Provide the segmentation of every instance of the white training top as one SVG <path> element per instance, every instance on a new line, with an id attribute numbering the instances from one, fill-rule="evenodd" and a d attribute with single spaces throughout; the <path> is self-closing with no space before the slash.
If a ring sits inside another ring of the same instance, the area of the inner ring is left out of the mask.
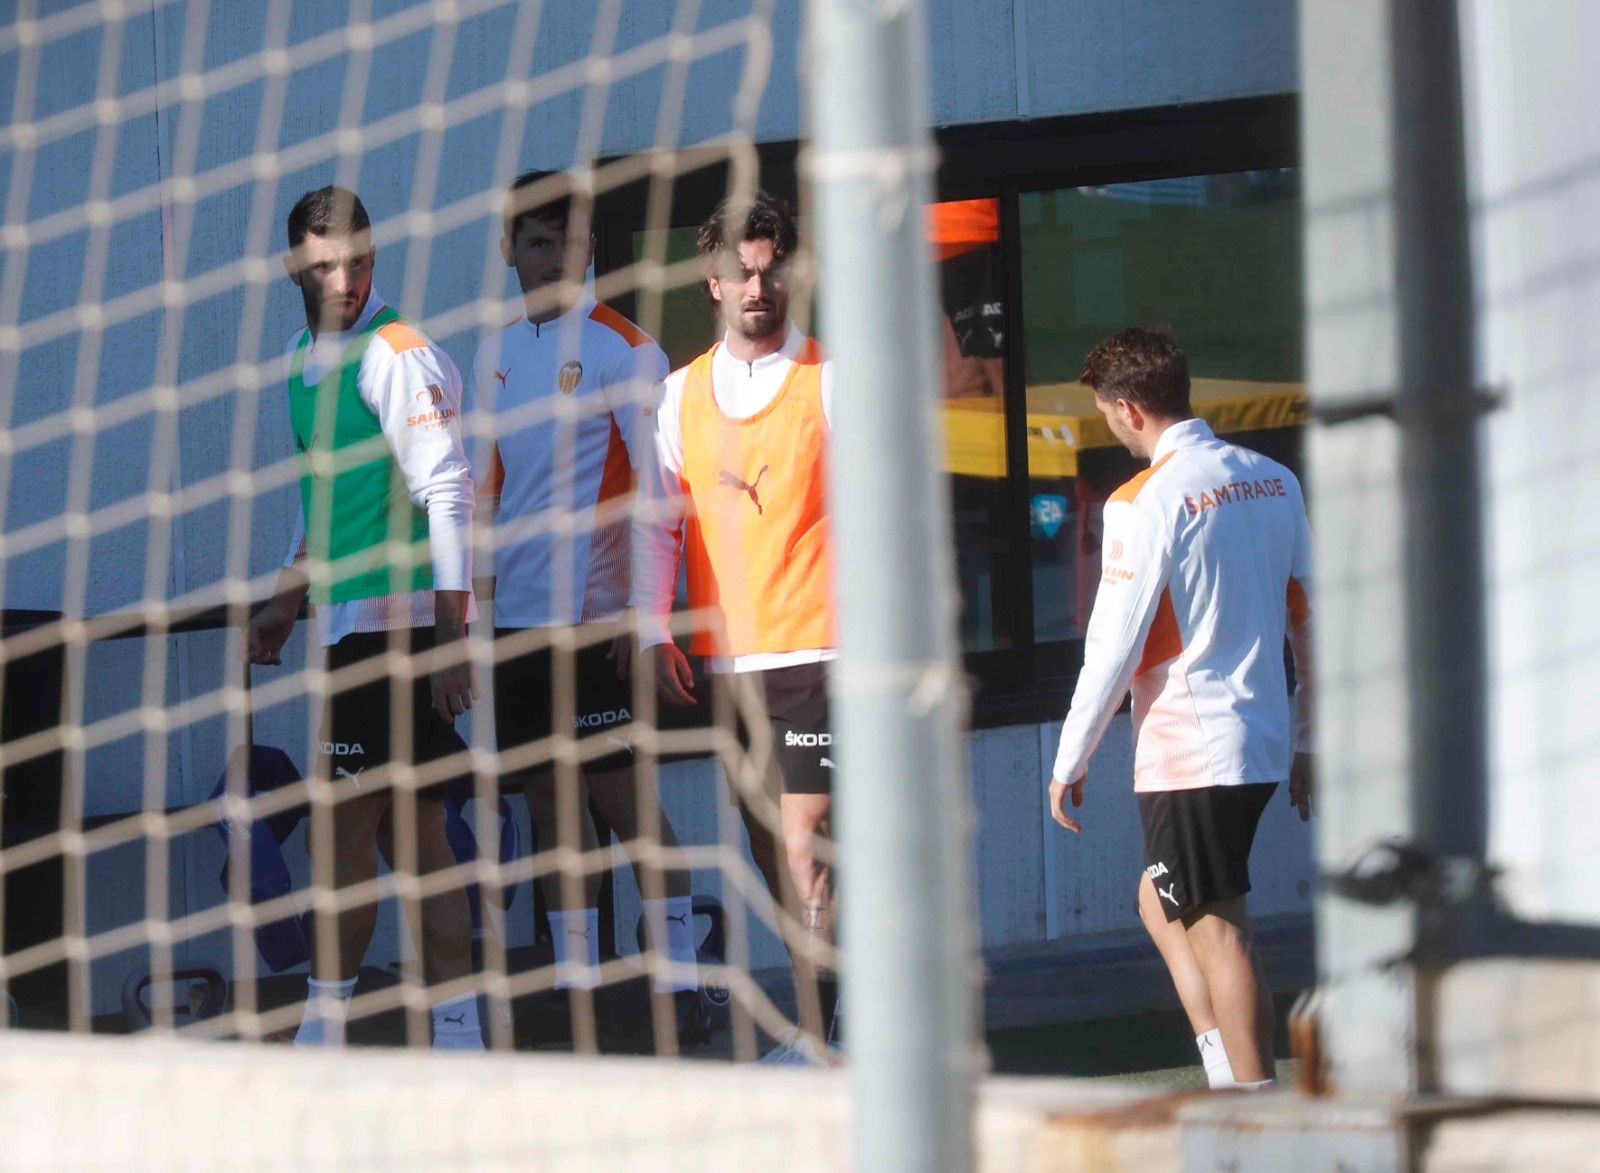
<path id="1" fill-rule="evenodd" d="M 1169 427 L 1156 442 L 1152 466 L 1115 491 L 1104 509 L 1103 573 L 1087 630 L 1084 662 L 1062 732 L 1053 778 L 1069 785 L 1087 772 L 1089 759 L 1132 684 L 1135 791 L 1165 791 L 1285 780 L 1293 752 L 1310 750 L 1309 584 L 1311 540 L 1300 484 L 1289 470 L 1266 456 L 1218 440 L 1204 421 L 1192 418 Z M 1286 627 L 1295 661 L 1297 688 L 1292 716 L 1283 655 Z"/>
<path id="2" fill-rule="evenodd" d="M 460 432 L 461 377 L 454 363 L 434 342 L 397 351 L 379 334 L 374 334 L 363 353 L 357 385 L 365 405 L 376 414 L 415 505 L 427 511 L 435 588 L 471 591 L 472 563 L 470 543 L 475 495 Z M 433 591 L 427 590 L 315 606 L 315 621 L 321 646 L 332 646 L 348 634 L 430 626 L 434 621 Z M 320 333 L 305 350 L 302 379 L 312 386 L 335 368 L 356 336 L 386 304 L 374 289 L 350 331 Z M 444 397 L 424 422 L 418 419 L 416 395 L 430 385 L 444 389 Z M 285 567 L 305 556 L 304 508 L 296 508 L 294 534 Z M 292 335 L 286 353 L 291 358 L 305 331 Z M 467 620 L 476 620 L 475 602 L 469 598 Z"/>
<path id="3" fill-rule="evenodd" d="M 571 311 L 540 325 L 521 318 L 482 339 L 474 359 L 466 395 L 466 427 L 480 506 L 480 539 L 492 541 L 496 627 L 521 628 L 576 624 L 619 614 L 630 602 L 630 526 L 627 511 L 646 439 L 640 440 L 641 419 L 647 426 L 656 387 L 669 369 L 665 354 L 646 333 L 610 308 L 586 298 Z"/>
<path id="4" fill-rule="evenodd" d="M 633 529 L 636 603 L 644 648 L 670 642 L 669 619 L 674 603 L 683 538 L 683 518 L 687 506 L 680 487 L 684 463 L 680 413 L 688 366 L 674 372 L 666 379 L 655 417 L 653 464 L 640 480 L 653 500 L 651 509 L 638 512 Z M 749 364 L 732 356 L 725 340 L 712 357 L 712 389 L 717 406 L 729 419 L 745 419 L 761 413 L 782 389 L 806 340 L 804 334 L 791 323 L 781 348 Z M 707 661 L 708 670 L 719 672 L 759 671 L 835 659 L 836 649 L 810 649 L 791 652 L 764 652 L 731 657 L 715 656 Z M 832 361 L 824 360 L 821 375 L 821 396 L 825 419 L 831 431 Z"/>

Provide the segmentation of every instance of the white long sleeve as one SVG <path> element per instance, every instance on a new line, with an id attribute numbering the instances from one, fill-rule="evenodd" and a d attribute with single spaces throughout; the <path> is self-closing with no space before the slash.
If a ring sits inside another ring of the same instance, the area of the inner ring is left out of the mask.
<path id="1" fill-rule="evenodd" d="M 471 590 L 474 493 L 470 467 L 462 441 L 460 421 L 462 393 L 460 376 L 447 356 L 435 347 L 414 347 L 385 355 L 375 341 L 363 366 L 360 388 L 364 403 L 375 413 L 407 486 L 412 502 L 428 513 L 430 550 L 433 562 L 434 590 Z"/>
<path id="2" fill-rule="evenodd" d="M 632 565 L 633 576 L 630 600 L 635 609 L 642 647 L 648 648 L 671 642 L 670 617 L 675 600 L 688 499 L 682 482 L 683 454 L 679 415 L 685 374 L 681 370 L 668 377 L 661 391 L 654 414 L 655 424 L 649 443 L 639 445 L 640 464 L 637 471 L 639 498 L 634 511 Z"/>
<path id="3" fill-rule="evenodd" d="M 1106 506 L 1103 571 L 1087 633 L 1084 664 L 1063 730 L 1053 776 L 1062 783 L 1077 782 L 1125 693 L 1131 691 L 1135 789 L 1143 793 L 1281 781 L 1289 776 L 1293 751 L 1309 738 L 1312 674 L 1308 655 L 1310 536 L 1299 485 L 1290 470 L 1258 453 L 1218 440 L 1202 420 L 1190 419 L 1170 425 L 1156 442 L 1152 467 L 1117 490 Z M 1283 651 L 1286 638 L 1304 670 L 1294 705 L 1290 706 Z"/>
<path id="4" fill-rule="evenodd" d="M 1139 512 L 1130 502 L 1110 501 L 1104 509 L 1104 549 L 1120 551 L 1121 557 L 1107 560 L 1086 631 L 1084 659 L 1063 728 L 1051 777 L 1069 785 L 1086 773 L 1091 758 L 1131 686 L 1171 563 L 1171 543 L 1152 523 L 1154 515 Z"/>

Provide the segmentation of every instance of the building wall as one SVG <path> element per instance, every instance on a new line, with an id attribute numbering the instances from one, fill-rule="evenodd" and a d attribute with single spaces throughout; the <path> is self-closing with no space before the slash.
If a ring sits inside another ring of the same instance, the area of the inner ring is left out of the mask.
<path id="1" fill-rule="evenodd" d="M 1535 919 L 1600 924 L 1600 891 L 1588 880 L 1590 864 L 1600 850 L 1600 821 L 1594 818 L 1600 721 L 1593 699 L 1600 695 L 1600 618 L 1592 603 L 1600 578 L 1600 516 L 1584 505 L 1600 494 L 1600 348 L 1591 325 L 1600 313 L 1600 250 L 1590 226 L 1600 205 L 1600 116 L 1595 113 L 1589 64 L 1580 47 L 1600 36 L 1600 9 L 1575 0 L 1530 7 L 1479 1 L 1463 6 L 1481 351 L 1484 381 L 1505 396 L 1501 408 L 1486 419 L 1484 512 L 1489 559 L 1491 858 L 1507 870 L 1500 889 L 1519 914 Z"/>
<path id="2" fill-rule="evenodd" d="M 1085 830 L 1073 837 L 1049 819 L 1043 795 L 1059 729 L 1055 724 L 989 730 L 970 734 L 976 899 L 982 947 L 987 952 L 1045 946 L 1048 942 L 1088 934 L 1139 932 L 1134 892 L 1142 869 L 1142 844 L 1131 786 L 1129 719 L 1125 713 L 1115 720 L 1091 769 L 1082 816 Z M 660 779 L 664 810 L 686 846 L 723 845 L 744 864 L 737 887 L 715 868 L 699 868 L 692 875 L 694 893 L 718 897 L 731 914 L 744 907 L 745 941 L 731 931 L 729 959 L 756 969 L 783 967 L 787 959 L 770 927 L 771 905 L 752 862 L 721 769 L 708 759 L 665 765 Z M 1252 861 L 1251 910 L 1258 916 L 1309 913 L 1314 875 L 1310 835 L 1280 791 L 1263 816 Z M 88 874 L 92 931 L 133 922 L 145 916 L 144 850 L 130 846 L 98 857 Z M 223 847 L 210 830 L 184 838 L 173 855 L 184 863 L 169 888 L 174 910 L 198 910 L 219 904 Z M 115 1011 L 124 977 L 146 959 L 130 951 L 104 959 L 93 970 L 93 1001 L 97 1013 Z M 619 854 L 615 871 L 619 949 L 631 953 L 641 910 L 637 887 Z M 393 904 L 386 905 L 367 964 L 383 968 L 411 950 Z M 505 920 L 507 943 L 527 946 L 533 939 L 530 885 L 519 885 Z M 187 941 L 179 955 L 232 968 L 232 938 L 220 932 Z M 309 878 L 303 829 L 286 844 L 286 855 L 299 885 Z M 528 843 L 525 811 L 520 802 L 512 804 Z"/>
<path id="3" fill-rule="evenodd" d="M 596 24 L 597 0 L 527 5 L 462 0 L 458 27 L 432 30 L 429 5 L 401 0 L 375 5 L 375 51 L 352 50 L 344 35 L 348 5 L 232 0 L 209 7 L 159 1 L 119 25 L 93 24 L 47 40 L 36 62 L 9 36 L 0 40 L 0 74 L 34 82 L 0 90 L 0 122 L 48 127 L 115 93 L 139 106 L 101 135 L 92 121 L 31 151 L 14 138 L 0 148 L 8 224 L 29 228 L 30 248 L 6 253 L 3 276 L 26 340 L 0 402 L 13 430 L 87 406 L 107 416 L 155 386 L 177 386 L 177 395 L 93 432 L 26 446 L 11 458 L 5 484 L 3 605 L 97 615 L 150 599 L 195 599 L 248 572 L 263 595 L 284 552 L 295 502 L 287 483 L 235 500 L 215 491 L 168 522 L 145 519 L 144 494 L 216 488 L 228 472 L 283 468 L 290 444 L 276 360 L 301 320 L 299 302 L 277 267 L 284 213 L 301 191 L 335 180 L 358 188 L 377 222 L 379 291 L 432 331 L 464 369 L 472 353 L 479 301 L 514 293 L 496 253 L 496 195 L 516 170 L 657 147 L 709 143 L 744 130 L 765 141 L 803 136 L 801 2 L 780 0 L 746 51 L 749 0 L 705 0 L 689 33 L 693 62 L 681 67 L 659 53 L 680 6 L 626 0 L 612 41 Z M 934 119 L 943 126 L 1288 92 L 1297 84 L 1293 0 L 1213 0 L 1204 7 L 1165 0 L 929 0 Z M 1069 844 L 1044 832 L 1038 800 L 1048 737 L 1031 725 L 973 735 L 985 943 L 1003 945 L 1129 924 L 1134 834 L 1125 755 L 1102 756 L 1103 830 Z M 137 719 L 238 684 L 235 641 L 223 632 L 95 645 L 68 663 L 86 724 L 123 716 L 127 734 L 73 756 L 87 816 L 199 801 L 212 789 L 238 732 L 219 716 L 148 735 Z M 91 861 L 92 927 L 129 923 L 144 914 L 144 854 L 129 847 Z M 271 693 L 282 672 L 258 672 L 257 740 L 283 746 L 304 765 L 311 714 L 299 693 Z M 173 850 L 168 887 L 171 910 L 202 907 L 214 898 L 219 846 L 203 834 Z M 712 829 L 716 804 L 691 765 L 669 772 L 668 802 L 698 834 Z M 68 550 L 58 524 L 63 513 L 122 508 L 131 520 Z M 114 201 L 110 227 L 54 232 L 55 219 L 99 198 Z M 1300 870 L 1269 881 L 1282 907 L 1306 908 Z M 277 43 L 289 48 L 287 72 L 263 71 L 258 53 Z M 375 957 L 401 950 L 396 918 L 386 913 Z M 307 665 L 305 633 L 291 641 L 284 672 Z M 441 104 L 440 125 L 423 125 L 418 99 Z M 82 305 L 106 308 L 105 328 L 74 316 Z M 616 76 L 590 78 L 591 54 L 610 60 Z M 529 85 L 509 103 L 495 88 L 509 78 Z M 72 7 L 40 4 L 45 30 Z M 171 197 L 192 180 L 202 197 L 189 203 Z M 96 991 L 106 985 L 120 961 L 97 970 Z M 770 941 L 756 960 L 776 962 Z"/>

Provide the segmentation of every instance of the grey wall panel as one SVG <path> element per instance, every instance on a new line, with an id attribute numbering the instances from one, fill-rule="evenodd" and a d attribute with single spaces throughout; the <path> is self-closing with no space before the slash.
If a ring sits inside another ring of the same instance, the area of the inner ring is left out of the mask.
<path id="1" fill-rule="evenodd" d="M 1044 782 L 1038 771 L 1038 738 L 1032 725 L 973 732 L 969 739 L 972 802 L 977 819 L 974 837 L 980 938 L 985 948 L 1043 940 L 1045 928 L 1044 837 L 1041 833 L 1042 806 L 1034 800 Z"/>
<path id="2" fill-rule="evenodd" d="M 1132 751 L 1130 718 L 1124 713 L 1114 718 L 1090 766 L 1083 805 L 1078 812 L 1084 831 L 1075 835 L 1051 821 L 1045 828 L 1048 850 L 1054 850 L 1054 890 L 1047 898 L 1055 899 L 1059 937 L 1137 927 L 1137 884 L 1142 868 L 1142 839 L 1132 787 Z M 1053 765 L 1060 724 L 1041 726 L 1039 775 L 1042 784 Z"/>
<path id="3" fill-rule="evenodd" d="M 1600 316 L 1600 242 L 1592 228 L 1600 208 L 1600 122 L 1592 96 L 1592 48 L 1600 34 L 1600 9 L 1577 0 L 1518 6 L 1476 2 L 1464 6 L 1471 181 L 1474 185 L 1480 344 L 1485 381 L 1505 393 L 1505 407 L 1485 420 L 1484 503 L 1490 598 L 1490 857 L 1507 869 L 1502 891 L 1523 917 L 1600 924 L 1600 891 L 1589 877 L 1600 846 L 1600 819 L 1594 818 L 1600 725 L 1594 700 L 1600 693 L 1600 620 L 1593 603 L 1600 578 L 1600 515 L 1588 504 L 1600 496 L 1600 350 L 1593 324 Z"/>
<path id="4" fill-rule="evenodd" d="M 1295 0 L 1217 0 L 1201 5 L 1165 0 L 1016 0 L 1026 5 L 1025 64 L 1035 117 L 1224 99 L 1294 91 L 1298 87 Z"/>
<path id="5" fill-rule="evenodd" d="M 935 125 L 991 121 L 1007 121 L 1029 113 L 1019 108 L 1017 53 L 1019 34 L 1016 0 L 933 0 L 927 5 L 931 47 L 931 65 L 934 81 L 930 94 Z"/>

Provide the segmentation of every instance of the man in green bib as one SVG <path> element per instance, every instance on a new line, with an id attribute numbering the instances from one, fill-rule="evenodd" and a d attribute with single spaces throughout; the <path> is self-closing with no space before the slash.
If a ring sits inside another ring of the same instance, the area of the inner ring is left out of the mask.
<path id="1" fill-rule="evenodd" d="M 330 678 L 316 758 L 316 778 L 338 786 L 332 804 L 314 804 L 310 843 L 317 886 L 343 893 L 376 877 L 379 845 L 401 867 L 411 853 L 393 839 L 415 822 L 415 870 L 423 875 L 455 865 L 445 833 L 442 785 L 418 786 L 417 768 L 466 749 L 453 724 L 478 695 L 465 652 L 466 624 L 476 618 L 471 591 L 471 543 L 474 491 L 459 425 L 461 378 L 450 357 L 382 301 L 371 285 L 375 255 L 367 212 L 354 192 L 327 186 L 302 196 L 288 215 L 286 268 L 303 299 L 307 326 L 288 345 L 288 410 L 298 458 L 301 506 L 294 541 L 271 601 L 248 624 L 246 654 L 253 663 L 276 664 L 308 591 Z M 343 1042 L 347 1003 L 376 924 L 376 904 L 343 908 L 335 919 L 336 950 L 319 938 L 297 1045 L 336 1045 Z M 470 974 L 470 918 L 465 892 L 456 888 L 407 905 L 429 988 Z M 432 1036 L 436 1049 L 483 1049 L 476 999 L 466 992 L 432 1005 Z"/>

